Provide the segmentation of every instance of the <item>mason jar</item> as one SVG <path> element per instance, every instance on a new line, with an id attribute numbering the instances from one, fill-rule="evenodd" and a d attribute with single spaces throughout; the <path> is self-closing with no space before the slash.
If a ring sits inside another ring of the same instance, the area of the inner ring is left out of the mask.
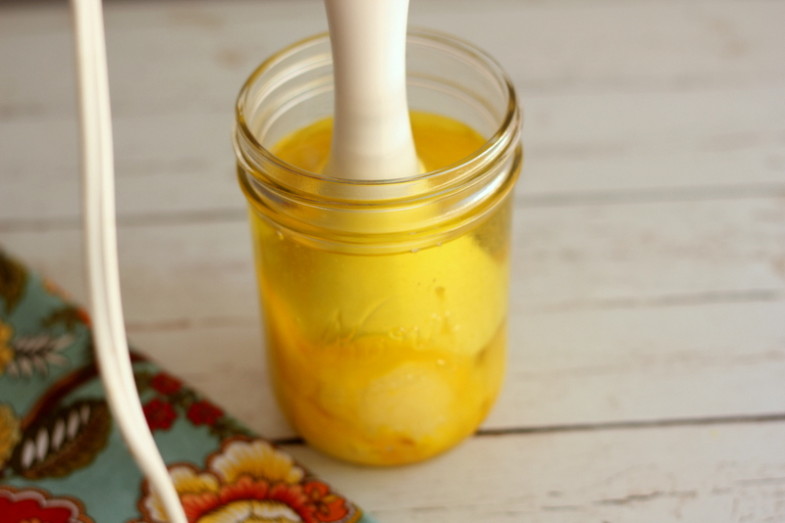
<path id="1" fill-rule="evenodd" d="M 318 172 L 328 153 L 333 99 L 332 64 L 329 37 L 325 34 L 301 41 L 268 58 L 247 80 L 237 98 L 235 140 L 239 183 L 247 199 L 264 325 L 269 372 L 279 405 L 294 428 L 312 446 L 338 458 L 362 464 L 389 465 L 420 461 L 446 450 L 473 433 L 492 407 L 504 379 L 512 190 L 521 168 L 520 115 L 512 83 L 493 59 L 470 44 L 444 34 L 418 30 L 409 34 L 407 46 L 407 89 L 416 146 L 427 171 L 414 177 L 374 181 L 351 180 Z M 291 157 L 313 160 L 306 168 Z M 297 146 L 285 146 L 296 137 Z"/>

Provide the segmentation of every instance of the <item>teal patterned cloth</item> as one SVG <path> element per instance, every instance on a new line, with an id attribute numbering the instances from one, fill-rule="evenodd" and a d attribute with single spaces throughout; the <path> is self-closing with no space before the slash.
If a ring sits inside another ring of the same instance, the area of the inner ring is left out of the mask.
<path id="1" fill-rule="evenodd" d="M 155 522 L 166 521 L 162 508 L 135 465 L 110 414 L 94 361 L 89 318 L 83 309 L 67 300 L 54 284 L 26 270 L 24 266 L 0 251 L 0 523 Z M 133 367 L 146 418 L 169 469 L 190 521 L 206 523 L 252 522 L 372 522 L 360 509 L 275 446 L 257 436 L 177 378 L 135 353 Z"/>

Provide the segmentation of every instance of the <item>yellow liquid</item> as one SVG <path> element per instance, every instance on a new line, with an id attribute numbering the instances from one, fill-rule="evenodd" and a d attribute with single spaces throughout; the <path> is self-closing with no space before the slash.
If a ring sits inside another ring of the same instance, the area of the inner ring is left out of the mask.
<path id="1" fill-rule="evenodd" d="M 470 435 L 485 417 L 499 391 L 504 369 L 509 205 L 508 200 L 462 235 L 421 250 L 366 255 L 302 243 L 255 212 L 251 216 L 266 327 L 270 370 L 281 407 L 295 428 L 310 444 L 334 456 L 358 463 L 384 465 L 414 462 L 433 456 Z M 456 162 L 480 148 L 485 140 L 470 128 L 453 120 L 432 114 L 412 113 L 412 124 L 419 157 L 429 172 Z M 281 158 L 301 168 L 317 172 L 325 165 L 331 137 L 331 121 L 324 119 L 282 140 L 273 151 Z"/>

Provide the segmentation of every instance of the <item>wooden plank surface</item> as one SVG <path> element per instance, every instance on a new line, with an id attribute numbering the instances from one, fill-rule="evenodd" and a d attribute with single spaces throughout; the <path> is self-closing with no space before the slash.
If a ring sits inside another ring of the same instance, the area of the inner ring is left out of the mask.
<path id="1" fill-rule="evenodd" d="M 370 512 L 385 522 L 481 521 L 502 523 L 609 522 L 642 523 L 677 521 L 696 522 L 777 522 L 785 520 L 785 456 L 772 450 L 781 449 L 785 430 L 782 423 L 761 423 L 757 425 L 703 426 L 531 434 L 473 438 L 465 445 L 426 464 L 395 470 L 358 468 L 336 462 L 304 447 L 287 447 L 299 459 L 312 465 L 340 489 L 351 490 L 359 502 L 373 508 Z"/>
<path id="2" fill-rule="evenodd" d="M 386 522 L 447 521 L 639 522 L 686 521 L 785 521 L 785 175 L 785 3 L 770 0 L 626 1 L 414 0 L 411 22 L 464 36 L 489 51 L 506 67 L 523 95 L 526 165 L 516 195 L 509 371 L 501 399 L 477 437 L 436 461 L 400 469 L 360 469 L 333 462 L 300 445 L 287 447 Z M 234 96 L 250 70 L 275 49 L 326 27 L 319 1 L 285 0 L 113 2 L 106 6 L 116 143 L 120 253 L 125 309 L 132 341 L 265 435 L 287 441 L 294 435 L 277 411 L 267 385 L 244 203 L 236 186 L 230 136 Z M 0 4 L 0 245 L 58 281 L 80 301 L 85 295 L 82 271 L 75 97 L 70 22 L 65 2 Z M 217 347 L 233 347 L 228 359 Z"/>
<path id="3" fill-rule="evenodd" d="M 617 420 L 734 415 L 785 411 L 785 395 L 780 393 L 785 374 L 785 293 L 783 261 L 785 257 L 785 213 L 778 198 L 745 198 L 717 201 L 622 203 L 530 207 L 523 204 L 516 214 L 516 247 L 513 258 L 509 378 L 502 398 L 487 426 L 506 427 L 608 422 Z M 226 221 L 127 224 L 121 230 L 121 267 L 130 337 L 172 368 L 179 368 L 186 351 L 202 355 L 182 369 L 183 375 L 231 408 L 242 408 L 252 425 L 273 437 L 291 435 L 278 417 L 268 418 L 272 401 L 264 385 L 255 288 L 247 228 L 243 215 Z M 36 262 L 43 271 L 64 281 L 75 282 L 75 295 L 83 300 L 80 234 L 76 231 L 55 229 L 4 234 L 4 242 L 20 252 L 34 252 L 44 244 L 54 255 Z M 212 340 L 220 335 L 231 336 L 239 364 L 227 363 L 231 368 L 249 370 L 227 382 L 222 375 L 210 377 Z M 252 406 L 239 391 L 257 389 L 258 406 Z"/>

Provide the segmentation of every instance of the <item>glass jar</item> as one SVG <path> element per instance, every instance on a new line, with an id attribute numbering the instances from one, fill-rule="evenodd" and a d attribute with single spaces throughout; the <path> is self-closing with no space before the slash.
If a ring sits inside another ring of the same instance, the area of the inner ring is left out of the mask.
<path id="1" fill-rule="evenodd" d="M 269 370 L 280 406 L 296 430 L 313 446 L 334 456 L 357 463 L 384 465 L 416 462 L 446 450 L 474 432 L 489 411 L 499 391 L 504 372 L 512 189 L 521 168 L 520 115 L 511 81 L 491 58 L 467 43 L 443 34 L 421 31 L 409 34 L 407 52 L 407 85 L 410 110 L 441 115 L 469 126 L 482 136 L 477 147 L 460 160 L 413 178 L 372 181 L 348 180 L 307 171 L 283 160 L 274 152 L 276 145 L 297 131 L 333 114 L 332 62 L 328 35 L 315 36 L 286 48 L 263 63 L 244 84 L 237 101 L 235 139 L 239 182 L 247 198 L 264 320 Z"/>

